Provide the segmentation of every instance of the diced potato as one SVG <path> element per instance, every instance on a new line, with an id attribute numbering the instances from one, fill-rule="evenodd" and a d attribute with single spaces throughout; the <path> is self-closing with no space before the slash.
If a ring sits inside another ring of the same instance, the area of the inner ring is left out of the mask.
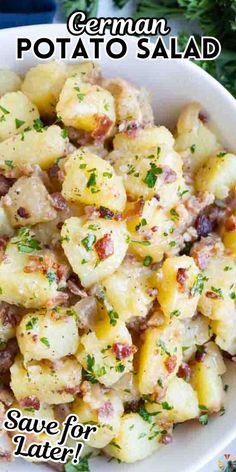
<path id="1" fill-rule="evenodd" d="M 113 273 L 120 265 L 125 256 L 128 247 L 127 232 L 125 223 L 120 221 L 111 221 L 99 218 L 91 222 L 84 217 L 79 218 L 73 217 L 66 220 L 62 228 L 61 237 L 62 235 L 62 245 L 65 253 L 74 271 L 79 277 L 83 286 L 88 287 Z"/>
<path id="2" fill-rule="evenodd" d="M 185 166 L 193 173 L 208 160 L 208 157 L 217 152 L 221 147 L 217 140 L 216 136 L 199 117 L 202 106 L 198 103 L 191 103 L 184 108 L 180 115 L 177 126 L 177 133 L 175 147 L 176 151 L 185 154 L 188 152 L 187 162 L 185 162 Z"/>
<path id="3" fill-rule="evenodd" d="M 22 90 L 24 94 L 28 96 L 31 101 L 37 106 L 41 116 L 44 118 L 51 118 L 55 116 L 55 107 L 60 93 L 67 76 L 67 70 L 66 65 L 62 62 L 57 61 L 41 64 L 40 64 L 28 70 L 22 84 Z"/>
<path id="4" fill-rule="evenodd" d="M 198 302 L 200 296 L 199 287 L 200 280 L 202 276 L 192 257 L 183 255 L 183 256 L 170 257 L 165 260 L 157 276 L 158 300 L 163 311 L 168 320 L 173 317 L 177 317 L 180 319 L 190 318 L 195 314 Z"/>
<path id="5" fill-rule="evenodd" d="M 5 209 L 1 204 L 0 207 L 0 237 L 6 236 L 10 237 L 13 235 L 14 231 L 11 225 Z"/>
<path id="6" fill-rule="evenodd" d="M 81 337 L 81 343 L 77 352 L 76 356 L 79 361 L 87 372 L 90 380 L 96 380 L 108 387 L 115 383 L 126 373 L 131 371 L 133 367 L 133 354 L 132 339 L 130 334 L 123 321 L 118 318 L 118 314 L 112 310 L 107 311 L 103 304 L 98 304 L 99 312 L 92 328 L 92 332 L 85 334 Z"/>
<path id="7" fill-rule="evenodd" d="M 190 319 L 185 319 L 183 322 L 183 337 L 182 342 L 183 346 L 182 351 L 183 349 L 183 360 L 186 362 L 190 360 L 197 350 L 197 346 L 201 346 L 207 342 L 212 337 L 212 332 L 210 324 L 210 320 L 204 316 L 199 314 Z"/>
<path id="8" fill-rule="evenodd" d="M 234 314 L 235 307 L 236 277 L 236 267 L 232 260 L 232 258 L 227 256 L 221 257 L 212 257 L 209 262 L 207 267 L 204 272 L 204 288 L 200 297 L 198 305 L 198 308 L 201 313 L 213 320 L 225 320 L 225 315 L 230 316 Z M 231 270 L 227 270 L 230 266 Z"/>
<path id="9" fill-rule="evenodd" d="M 211 156 L 203 166 L 199 170 L 196 175 L 195 186 L 197 191 L 207 191 L 213 193 L 217 199 L 223 199 L 227 197 L 230 191 L 234 187 L 236 180 L 236 155 L 228 153 L 221 152 L 216 155 Z"/>
<path id="10" fill-rule="evenodd" d="M 138 381 L 139 389 L 141 394 L 150 394 L 154 392 L 159 380 L 161 385 L 165 385 L 177 372 L 182 360 L 182 348 L 181 344 L 182 330 L 180 322 L 176 320 L 167 326 L 163 325 L 157 328 L 149 328 L 145 331 L 142 345 L 140 349 L 139 356 Z"/>
<path id="11" fill-rule="evenodd" d="M 127 225 L 130 235 L 130 248 L 132 252 L 144 259 L 144 263 L 150 262 L 160 262 L 163 258 L 164 254 L 175 254 L 178 249 L 176 242 L 178 236 L 176 223 L 166 211 L 159 206 L 159 202 L 154 198 L 150 200 L 145 201 L 144 206 L 142 201 L 128 202 L 125 212 L 127 215 Z"/>
<path id="12" fill-rule="evenodd" d="M 98 84 L 101 80 L 101 69 L 100 65 L 96 62 L 90 61 L 83 61 L 81 62 L 67 65 L 67 73 L 68 77 L 71 77 L 78 76 L 82 82 L 88 82 L 92 84 Z"/>
<path id="13" fill-rule="evenodd" d="M 16 236 L 10 240 L 5 251 L 4 256 L 0 264 L 0 288 L 1 286 L 0 300 L 12 304 L 24 306 L 26 308 L 35 308 L 46 307 L 48 303 L 56 303 L 57 299 L 61 299 L 63 294 L 57 291 L 58 286 L 57 279 L 54 273 L 54 277 L 51 277 L 40 268 L 40 263 L 38 269 L 35 267 L 32 272 L 30 267 L 29 271 L 25 268 L 32 265 L 32 256 L 36 263 L 38 256 L 43 262 L 44 258 L 47 260 L 55 261 L 55 255 L 49 251 L 39 251 L 40 246 L 33 233 L 26 228 L 22 228 Z"/>
<path id="14" fill-rule="evenodd" d="M 139 316 L 144 318 L 147 314 L 155 297 L 155 293 L 153 289 L 153 282 L 151 277 L 153 273 L 151 270 L 136 261 L 129 262 L 129 260 L 123 262 L 115 273 L 103 280 L 102 281 L 102 286 L 104 287 L 107 300 L 108 300 L 118 314 L 120 318 L 126 322 L 132 318 Z"/>
<path id="15" fill-rule="evenodd" d="M 113 96 L 106 90 L 98 85 L 94 85 L 81 81 L 79 77 L 67 78 L 63 88 L 56 108 L 58 116 L 60 116 L 63 122 L 67 126 L 71 126 L 77 129 L 81 129 L 91 133 L 94 138 L 103 139 L 109 135 L 115 121 L 115 109 Z"/>
<path id="16" fill-rule="evenodd" d="M 60 126 L 54 125 L 37 132 L 35 129 L 25 132 L 23 136 L 19 135 L 13 136 L 6 140 L 0 143 L 0 168 L 7 170 L 9 170 L 9 164 L 11 168 L 30 166 L 38 164 L 43 169 L 47 169 L 60 157 L 64 156 L 67 150 L 68 140 L 63 138 Z"/>
<path id="17" fill-rule="evenodd" d="M 176 376 L 169 381 L 165 395 L 160 402 L 148 403 L 145 404 L 146 410 L 151 413 L 158 413 L 158 420 L 163 419 L 169 422 L 174 423 L 179 423 L 198 417 L 199 412 L 198 401 L 197 393 L 193 390 L 192 386 L 183 379 Z"/>
<path id="18" fill-rule="evenodd" d="M 217 347 L 212 341 L 211 343 L 206 344 L 207 354 L 200 362 L 196 362 L 192 367 L 192 374 L 191 383 L 198 396 L 199 405 L 204 407 L 210 412 L 218 412 L 222 406 L 224 399 L 224 391 L 221 376 L 226 370 L 221 353 Z"/>
<path id="19" fill-rule="evenodd" d="M 113 162 L 116 172 L 123 177 L 126 190 L 130 198 L 134 200 L 141 198 L 149 199 L 158 194 L 160 206 L 169 208 L 179 201 L 178 189 L 183 186 L 182 171 L 182 159 L 173 149 L 174 142 L 172 134 L 164 127 L 151 127 L 143 129 L 139 129 L 134 136 L 123 133 L 117 134 L 114 139 L 114 150 L 109 155 L 109 159 Z"/>
<path id="20" fill-rule="evenodd" d="M 89 446 L 97 448 L 103 448 L 118 434 L 120 426 L 120 420 L 124 410 L 121 400 L 117 394 L 111 391 L 103 392 L 99 386 L 90 384 L 91 388 L 90 392 L 82 398 L 78 396 L 72 406 L 72 413 L 76 414 L 79 418 L 79 421 L 83 423 L 88 423 L 92 424 L 95 422 L 99 429 L 96 433 L 92 434 L 87 442 Z"/>
<path id="21" fill-rule="evenodd" d="M 105 453 L 123 462 L 130 463 L 144 459 L 153 453 L 160 447 L 160 443 L 158 441 L 158 436 L 161 437 L 158 433 L 159 429 L 157 425 L 151 424 L 143 419 L 138 413 L 130 413 L 124 415 L 121 419 L 121 424 L 119 433 L 115 438 L 105 449 Z"/>
<path id="22" fill-rule="evenodd" d="M 9 69 L 0 69 L 0 97 L 9 92 L 14 92 L 19 90 L 21 86 L 21 80 L 19 76 L 13 71 Z"/>
<path id="23" fill-rule="evenodd" d="M 230 316 L 227 315 L 227 312 L 225 312 L 225 317 L 221 320 L 216 320 L 211 322 L 211 325 L 213 332 L 216 336 L 215 342 L 222 350 L 226 351 L 234 357 L 236 354 L 236 312 Z"/>
<path id="24" fill-rule="evenodd" d="M 18 91 L 19 92 L 12 92 L 6 94 L 0 98 L 0 141 L 3 141 L 16 134 L 23 132 L 23 130 L 29 127 L 33 126 L 35 120 L 39 118 L 39 113 L 37 109 L 29 99 L 22 92 Z"/>
<path id="25" fill-rule="evenodd" d="M 123 211 L 126 203 L 126 194 L 122 179 L 121 177 L 116 175 L 113 168 L 110 163 L 98 156 L 90 152 L 88 148 L 80 148 L 68 157 L 64 166 L 65 174 L 65 178 L 63 183 L 62 192 L 63 196 L 69 201 L 83 203 L 87 205 L 94 205 L 107 207 L 114 211 Z"/>
<path id="26" fill-rule="evenodd" d="M 112 385 L 112 389 L 116 392 L 117 392 L 120 398 L 122 399 L 123 403 L 130 403 L 133 401 L 138 401 L 140 398 L 140 394 L 138 388 L 137 381 L 137 377 L 135 372 L 130 372 L 125 374 L 116 382 L 116 383 Z"/>
<path id="27" fill-rule="evenodd" d="M 151 107 L 149 101 L 149 96 L 144 90 L 140 90 L 130 83 L 122 79 L 118 78 L 117 79 L 103 80 L 102 84 L 105 88 L 111 92 L 115 99 L 116 113 L 117 125 L 122 124 L 128 127 L 128 122 L 134 122 L 140 124 L 153 124 L 153 115 Z"/>
<path id="28" fill-rule="evenodd" d="M 39 363 L 31 363 L 27 365 L 27 370 L 24 366 L 21 356 L 17 356 L 14 363 L 11 368 L 11 388 L 17 400 L 20 401 L 29 396 L 36 396 L 40 402 L 48 403 L 49 405 L 54 404 L 69 403 L 73 401 L 80 384 L 81 378 L 81 367 L 75 359 L 69 358 L 65 358 L 53 364 L 43 361 Z"/>
<path id="29" fill-rule="evenodd" d="M 38 223 L 52 220 L 56 218 L 57 213 L 52 204 L 50 196 L 45 186 L 39 176 L 35 175 L 29 176 L 31 177 L 22 176 L 13 184 L 4 200 L 5 208 L 11 224 L 14 227 L 18 227 L 28 225 L 34 225 Z"/>
<path id="30" fill-rule="evenodd" d="M 39 360 L 48 359 L 52 361 L 59 359 L 66 356 L 75 354 L 79 344 L 79 337 L 76 319 L 71 310 L 57 307 L 55 309 L 46 311 L 29 313 L 23 317 L 17 329 L 17 339 L 20 350 L 24 358 L 24 362 L 28 362 L 32 360 L 41 361 Z"/>

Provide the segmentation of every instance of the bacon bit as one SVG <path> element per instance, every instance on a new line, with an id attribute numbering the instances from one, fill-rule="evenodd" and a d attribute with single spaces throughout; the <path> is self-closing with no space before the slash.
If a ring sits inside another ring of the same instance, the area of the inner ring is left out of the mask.
<path id="1" fill-rule="evenodd" d="M 62 292 L 58 292 L 58 294 L 53 298 L 49 301 L 47 303 L 47 307 L 50 308 L 55 306 L 58 305 L 66 303 L 69 297 L 68 294 Z"/>
<path id="2" fill-rule="evenodd" d="M 2 461 L 7 462 L 11 462 L 12 458 L 12 456 L 11 452 L 3 450 L 4 449 L 0 448 L 0 462 Z"/>
<path id="3" fill-rule="evenodd" d="M 151 229 L 152 232 L 157 232 L 158 230 L 158 226 L 153 226 Z"/>
<path id="4" fill-rule="evenodd" d="M 129 221 L 129 220 L 133 220 L 132 219 L 142 215 L 142 213 L 145 202 L 143 199 L 141 199 L 133 203 L 129 209 L 125 211 L 124 216 L 125 219 Z"/>
<path id="5" fill-rule="evenodd" d="M 209 298 L 214 299 L 218 299 L 222 298 L 220 295 L 212 291 L 207 291 L 206 293 L 206 297 Z"/>
<path id="6" fill-rule="evenodd" d="M 95 250 L 98 256 L 101 261 L 106 259 L 112 255 L 114 254 L 114 244 L 110 234 L 108 233 L 98 240 L 97 241 L 94 245 Z"/>
<path id="7" fill-rule="evenodd" d="M 230 232 L 231 231 L 235 230 L 236 228 L 236 217 L 233 215 L 231 215 L 225 222 L 225 229 Z"/>
<path id="8" fill-rule="evenodd" d="M 204 123 L 204 124 L 208 122 L 208 115 L 206 113 L 200 112 L 198 116 L 199 120 L 203 123 Z"/>
<path id="9" fill-rule="evenodd" d="M 216 226 L 216 221 L 212 221 L 209 216 L 203 213 L 200 213 L 197 217 L 194 225 L 197 231 L 198 236 L 202 236 L 204 237 L 206 236 L 214 230 Z"/>
<path id="10" fill-rule="evenodd" d="M 77 274 L 72 273 L 67 281 L 67 286 L 70 292 L 73 294 L 82 298 L 84 298 L 88 296 L 86 292 L 82 287 L 79 279 L 77 275 Z"/>
<path id="11" fill-rule="evenodd" d="M 45 274 L 50 270 L 54 271 L 57 279 L 59 281 L 63 279 L 66 275 L 68 271 L 67 266 L 58 263 L 52 260 L 50 257 L 46 256 L 30 255 L 29 258 L 30 264 L 24 267 L 24 272 L 26 273 L 41 272 Z"/>
<path id="12" fill-rule="evenodd" d="M 177 356 L 175 355 L 171 355 L 173 356 L 168 356 L 164 363 L 166 368 L 168 372 L 168 373 L 172 373 L 175 369 L 177 365 Z"/>
<path id="13" fill-rule="evenodd" d="M 58 164 L 55 163 L 50 167 L 49 171 L 49 175 L 51 178 L 56 177 L 58 177 L 58 173 L 60 169 L 59 168 Z"/>
<path id="14" fill-rule="evenodd" d="M 107 421 L 108 420 L 112 417 L 114 413 L 114 409 L 112 404 L 110 401 L 106 401 L 98 410 L 98 418 L 101 423 L 103 423 Z"/>
<path id="15" fill-rule="evenodd" d="M 5 249 L 9 240 L 9 238 L 7 237 L 1 237 L 0 240 L 0 251 L 6 250 Z"/>
<path id="16" fill-rule="evenodd" d="M 23 408 L 32 408 L 37 411 L 40 410 L 40 403 L 39 399 L 35 396 L 29 396 L 20 400 L 19 403 Z"/>
<path id="17" fill-rule="evenodd" d="M 191 375 L 191 369 L 189 365 L 187 363 L 183 362 L 180 366 L 177 375 L 180 379 L 181 378 L 185 379 L 188 383 L 189 382 Z"/>
<path id="18" fill-rule="evenodd" d="M 18 345 L 16 339 L 13 339 L 9 340 L 6 346 L 3 350 L 0 351 L 0 375 L 4 374 L 9 371 L 9 370 L 13 363 L 16 355 L 18 351 Z"/>
<path id="19" fill-rule="evenodd" d="M 91 386 L 89 382 L 85 380 L 85 381 L 82 382 L 80 386 L 80 392 L 82 396 L 84 396 L 89 392 L 91 391 Z"/>
<path id="20" fill-rule="evenodd" d="M 125 343 L 117 342 L 112 345 L 112 349 L 111 347 L 113 353 L 116 357 L 116 359 L 121 360 L 122 360 L 132 355 L 137 350 L 135 346 L 132 346 Z"/>
<path id="21" fill-rule="evenodd" d="M 100 206 L 98 212 L 99 210 L 99 216 L 100 218 L 111 219 L 114 217 L 114 212 L 109 209 L 109 208 L 102 206 Z"/>
<path id="22" fill-rule="evenodd" d="M 190 254 L 194 259 L 200 269 L 202 270 L 206 268 L 210 257 L 218 256 L 223 255 L 224 251 L 224 246 L 222 242 L 219 237 L 215 235 L 212 235 L 205 238 L 201 238 L 201 240 L 200 241 L 195 243 L 191 250 Z"/>
<path id="23" fill-rule="evenodd" d="M 185 291 L 186 289 L 187 271 L 187 269 L 185 268 L 179 268 L 177 271 L 176 279 L 178 284 L 180 285 L 181 291 Z"/>
<path id="24" fill-rule="evenodd" d="M 172 183 L 176 181 L 177 179 L 177 175 L 175 171 L 168 166 L 163 166 L 162 169 L 163 170 L 162 175 L 162 179 L 163 179 L 165 183 Z"/>
<path id="25" fill-rule="evenodd" d="M 207 353 L 207 347 L 205 346 L 199 346 L 196 352 L 195 357 L 196 361 L 198 362 L 202 362 L 205 358 Z"/>
<path id="26" fill-rule="evenodd" d="M 64 392 L 68 394 L 75 395 L 78 393 L 79 393 L 80 389 L 81 388 L 77 386 L 75 387 L 66 386 L 63 390 Z"/>
<path id="27" fill-rule="evenodd" d="M 84 209 L 85 214 L 88 220 L 93 220 L 99 217 L 99 212 L 96 207 L 97 206 L 91 205 L 86 205 Z"/>
<path id="28" fill-rule="evenodd" d="M 59 404 L 54 406 L 54 411 L 56 420 L 62 423 L 70 413 L 70 408 L 68 404 Z"/>
<path id="29" fill-rule="evenodd" d="M 37 334 L 33 334 L 32 339 L 35 344 L 38 340 L 38 335 Z"/>
<path id="30" fill-rule="evenodd" d="M 18 325 L 20 318 L 17 314 L 16 308 L 15 307 L 4 302 L 1 302 L 0 305 L 0 318 L 2 322 L 3 326 L 8 326 L 15 327 Z"/>
<path id="31" fill-rule="evenodd" d="M 97 141 L 102 141 L 105 139 L 109 132 L 113 124 L 113 122 L 105 115 L 97 115 L 95 119 L 97 124 L 96 128 L 92 133 L 91 135 L 93 139 L 94 139 Z"/>
<path id="32" fill-rule="evenodd" d="M 79 130 L 73 127 L 67 127 L 68 133 L 69 140 L 75 145 L 78 146 L 83 146 L 87 145 L 92 142 L 90 133 L 87 132 L 83 130 Z"/>
<path id="33" fill-rule="evenodd" d="M 128 412 L 137 412 L 137 409 L 138 411 L 140 405 L 140 401 L 138 400 L 134 400 L 130 402 L 125 406 L 125 411 Z"/>
<path id="34" fill-rule="evenodd" d="M 64 198 L 60 192 L 56 192 L 50 195 L 52 200 L 52 204 L 55 209 L 59 211 L 62 211 L 67 209 L 68 207 L 66 202 Z"/>
<path id="35" fill-rule="evenodd" d="M 160 199 L 160 195 L 159 194 L 155 194 L 153 198 L 155 198 L 159 203 Z"/>
<path id="36" fill-rule="evenodd" d="M 0 174 L 0 197 L 5 196 L 8 192 L 10 188 L 13 184 L 15 181 L 15 179 L 6 178 L 4 175 Z"/>
<path id="37" fill-rule="evenodd" d="M 160 441 L 162 444 L 167 445 L 172 443 L 173 441 L 173 436 L 169 434 L 164 434 L 166 435 L 162 435 Z"/>
<path id="38" fill-rule="evenodd" d="M 17 212 L 18 216 L 19 216 L 24 219 L 28 219 L 30 216 L 29 212 L 23 207 L 19 207 L 17 210 Z"/>
<path id="39" fill-rule="evenodd" d="M 1 387 L 0 390 L 0 402 L 1 402 L 6 406 L 8 407 L 11 406 L 14 401 L 14 396 L 10 389 L 5 387 Z"/>

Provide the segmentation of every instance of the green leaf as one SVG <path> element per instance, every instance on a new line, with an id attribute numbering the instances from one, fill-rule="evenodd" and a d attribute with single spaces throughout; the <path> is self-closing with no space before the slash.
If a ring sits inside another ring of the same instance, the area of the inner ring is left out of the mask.
<path id="1" fill-rule="evenodd" d="M 152 263 L 153 259 L 151 256 L 147 255 L 143 260 L 143 265 L 147 267 Z"/>
<path id="2" fill-rule="evenodd" d="M 204 426 L 208 424 L 209 416 L 206 412 L 205 414 L 200 415 L 199 420 L 200 424 L 204 425 Z"/>
<path id="3" fill-rule="evenodd" d="M 109 310 L 111 311 L 108 311 L 109 320 L 111 325 L 114 326 L 117 324 L 117 320 L 119 319 L 119 316 L 117 312 L 113 310 Z"/>
<path id="4" fill-rule="evenodd" d="M 33 126 L 34 130 L 38 132 L 42 132 L 44 127 L 44 125 L 41 119 L 39 118 L 38 118 L 34 120 Z"/>
<path id="5" fill-rule="evenodd" d="M 9 114 L 11 113 L 7 110 L 7 109 L 0 105 L 0 109 L 4 115 Z"/>
<path id="6" fill-rule="evenodd" d="M 28 331 L 33 330 L 33 328 L 37 325 L 38 321 L 38 317 L 33 317 L 26 323 L 25 327 L 27 332 Z"/>
<path id="7" fill-rule="evenodd" d="M 91 250 L 93 245 L 96 241 L 96 237 L 93 233 L 89 233 L 81 242 L 83 246 L 84 246 L 87 251 L 90 251 Z"/>
<path id="8" fill-rule="evenodd" d="M 65 465 L 65 472 L 90 472 L 89 463 L 88 461 L 92 454 L 93 453 L 89 453 L 84 456 L 85 457 L 80 458 L 79 463 L 77 464 L 72 464 L 71 462 Z"/>
<path id="9" fill-rule="evenodd" d="M 137 413 L 143 418 L 143 420 L 149 423 L 152 423 L 152 417 L 157 415 L 161 412 L 150 413 L 146 410 L 144 406 L 140 406 L 138 410 L 137 409 Z"/>
<path id="10" fill-rule="evenodd" d="M 208 280 L 207 277 L 203 276 L 202 272 L 201 274 L 200 272 L 197 276 L 193 285 L 190 292 L 192 297 L 196 295 L 197 294 L 201 294 L 204 288 L 204 282 Z"/>
<path id="11" fill-rule="evenodd" d="M 25 125 L 25 121 L 23 121 L 19 119 L 18 120 L 16 117 L 15 122 L 16 129 L 19 129 L 24 123 Z"/>
<path id="12" fill-rule="evenodd" d="M 146 175 L 143 181 L 149 188 L 153 188 L 155 186 L 157 178 L 157 176 L 163 172 L 162 169 L 163 168 L 157 167 L 154 163 L 150 163 L 150 170 L 148 170 Z"/>
<path id="13" fill-rule="evenodd" d="M 50 346 L 49 340 L 45 337 L 41 337 L 43 338 L 40 338 L 41 343 L 42 343 L 47 347 L 49 348 Z"/>
<path id="14" fill-rule="evenodd" d="M 28 228 L 24 227 L 19 229 L 16 232 L 16 237 L 13 238 L 13 244 L 16 244 L 19 252 L 27 253 L 31 253 L 37 250 L 41 250 L 40 242 L 35 238 L 35 234 Z"/>

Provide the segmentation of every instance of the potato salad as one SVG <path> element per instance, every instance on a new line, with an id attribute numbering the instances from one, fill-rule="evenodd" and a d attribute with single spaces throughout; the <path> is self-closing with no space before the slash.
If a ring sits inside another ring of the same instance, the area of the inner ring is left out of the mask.
<path id="1" fill-rule="evenodd" d="M 18 408 L 26 417 L 56 419 L 61 425 L 69 413 L 77 414 L 80 423 L 97 425 L 98 430 L 86 443 L 86 452 L 129 463 L 143 459 L 174 440 L 173 428 L 176 424 L 195 419 L 197 428 L 206 426 L 211 415 L 223 414 L 227 387 L 221 379 L 226 370 L 224 358 L 236 359 L 236 156 L 224 148 L 210 125 L 211 118 L 199 103 L 190 103 L 181 112 L 175 129 L 171 131 L 155 122 L 148 91 L 120 78 L 103 78 L 99 64 L 88 61 L 70 64 L 56 61 L 35 65 L 20 78 L 14 71 L 0 69 L 0 421 L 9 408 Z M 12 445 L 8 443 L 0 452 L 1 459 L 12 460 Z M 45 435 L 30 434 L 27 441 L 31 443 L 45 441 Z"/>

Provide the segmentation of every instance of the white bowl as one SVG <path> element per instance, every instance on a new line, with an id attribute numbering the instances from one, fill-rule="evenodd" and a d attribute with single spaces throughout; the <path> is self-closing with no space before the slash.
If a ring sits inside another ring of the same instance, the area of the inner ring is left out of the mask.
<path id="1" fill-rule="evenodd" d="M 118 61 L 109 59 L 105 54 L 101 54 L 101 62 L 105 76 L 110 77 L 120 76 L 129 80 L 140 86 L 144 86 L 151 91 L 153 104 L 157 123 L 171 127 L 175 124 L 178 114 L 185 104 L 195 100 L 200 101 L 210 116 L 213 125 L 227 148 L 232 151 L 236 151 L 236 101 L 219 83 L 198 67 L 187 61 L 175 60 L 137 60 L 135 52 L 135 41 L 127 36 L 125 40 L 128 45 L 128 55 L 123 59 Z M 202 426 L 195 422 L 189 422 L 178 426 L 175 431 L 173 444 L 162 448 L 157 453 L 145 460 L 132 465 L 118 464 L 114 461 L 109 464 L 105 458 L 98 458 L 91 460 L 91 470 L 98 472 L 145 472 L 149 470 L 155 470 L 159 472 L 195 472 L 201 468 L 232 441 L 236 436 L 236 423 L 235 419 L 236 401 L 236 383 L 235 366 L 229 363 L 229 368 L 224 380 L 230 387 L 227 395 L 226 412 L 224 416 L 217 415 L 210 419 L 208 426 Z M 27 53 L 23 61 L 16 61 L 16 37 L 27 37 L 34 41 L 40 37 L 56 38 L 69 36 L 64 25 L 55 24 L 0 30 L 0 67 L 8 67 L 22 73 L 38 61 L 32 53 Z M 42 465 L 35 466 L 21 461 L 10 464 L 0 464 L 1 472 L 45 472 L 49 469 Z M 93 51 L 87 37 L 82 36 L 88 50 Z M 72 43 L 76 44 L 78 38 L 70 36 Z M 72 44 L 69 50 L 73 50 Z"/>

